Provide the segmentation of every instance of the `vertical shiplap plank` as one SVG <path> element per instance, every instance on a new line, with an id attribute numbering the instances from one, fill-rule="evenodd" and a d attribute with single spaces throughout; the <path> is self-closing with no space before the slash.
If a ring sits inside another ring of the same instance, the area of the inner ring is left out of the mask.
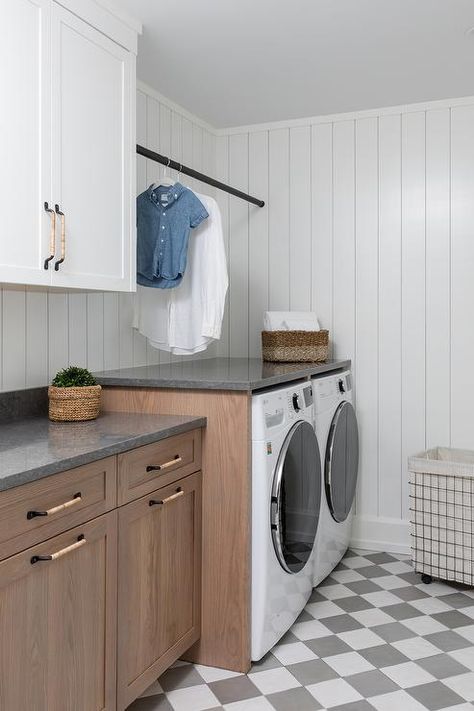
<path id="1" fill-rule="evenodd" d="M 472 307 L 474 303 L 474 161 L 474 106 L 460 106 L 452 109 L 451 135 L 452 155 L 451 271 L 452 298 L 451 307 L 451 376 L 452 446 L 473 449 L 473 433 L 474 370 L 472 366 L 474 359 L 474 329 L 472 325 Z"/>
<path id="2" fill-rule="evenodd" d="M 3 386 L 6 391 L 25 388 L 26 356 L 26 305 L 25 290 L 20 289 L 4 289 L 3 296 L 3 318 L 2 339 L 3 361 Z"/>
<path id="3" fill-rule="evenodd" d="M 133 305 L 132 301 L 133 295 L 125 293 L 120 293 L 119 298 L 119 362 L 121 369 L 133 366 L 133 351 L 134 329 L 132 329 L 133 317 Z"/>
<path id="4" fill-rule="evenodd" d="M 289 167 L 289 129 L 278 129 L 270 132 L 269 137 L 269 309 L 274 310 L 288 310 L 290 305 L 290 288 L 289 255 L 290 246 L 289 237 L 290 220 L 289 215 L 290 176 Z"/>
<path id="5" fill-rule="evenodd" d="M 401 118 L 398 114 L 380 117 L 379 128 L 379 339 L 379 515 L 389 517 L 400 518 L 401 514 Z"/>
<path id="6" fill-rule="evenodd" d="M 104 297 L 103 293 L 89 293 L 87 296 L 87 356 L 88 368 L 93 371 L 104 370 Z"/>
<path id="7" fill-rule="evenodd" d="M 402 421 L 401 474 L 402 518 L 407 518 L 409 506 L 407 460 L 408 456 L 424 449 L 425 445 L 425 112 L 414 112 L 402 115 L 402 324 Z"/>
<path id="8" fill-rule="evenodd" d="M 229 276 L 229 288 L 227 294 L 221 333 L 221 338 L 217 347 L 219 356 L 224 357 L 229 356 L 229 339 L 230 335 L 229 316 L 230 311 L 229 306 L 230 285 L 232 278 L 230 260 L 229 226 L 230 197 L 227 193 L 218 190 L 216 193 L 216 200 L 221 211 L 222 223 L 227 260 L 227 264 Z M 229 183 L 229 136 L 219 136 L 216 140 L 216 175 L 218 180 Z"/>
<path id="9" fill-rule="evenodd" d="M 175 157 L 171 155 L 172 141 L 172 121 L 171 110 L 163 104 L 160 104 L 160 153 L 169 157 Z M 172 356 L 167 351 L 160 351 L 152 346 L 147 342 L 147 347 L 146 362 L 150 364 L 159 362 L 168 363 L 172 360 Z M 162 172 L 173 178 L 170 169 L 163 167 Z"/>
<path id="10" fill-rule="evenodd" d="M 355 258 L 356 280 L 356 307 L 355 388 L 357 395 L 357 410 L 360 438 L 360 465 L 357 504 L 357 514 L 363 516 L 376 516 L 378 504 L 378 366 L 378 118 L 367 118 L 356 121 L 355 208 L 356 221 L 355 225 L 356 249 Z"/>
<path id="11" fill-rule="evenodd" d="M 147 95 L 146 108 L 146 126 L 145 131 L 146 139 L 146 146 L 151 150 L 159 153 L 160 147 L 160 105 L 157 100 Z M 158 181 L 162 173 L 160 164 L 145 158 L 146 164 L 146 182 L 147 186 Z"/>
<path id="12" fill-rule="evenodd" d="M 311 269 L 312 265 L 311 252 L 311 132 L 309 125 L 290 129 L 290 247 L 289 254 L 290 296 L 289 301 L 291 310 L 309 310 L 311 305 Z M 302 259 L 302 255 L 307 255 Z"/>
<path id="13" fill-rule="evenodd" d="M 249 216 L 248 203 L 237 198 L 230 198 L 230 261 L 231 269 L 230 292 L 230 351 L 232 356 L 248 356 L 248 282 L 249 266 L 248 262 Z M 248 133 L 230 136 L 229 153 L 229 178 L 232 185 L 246 192 L 248 191 Z"/>
<path id="14" fill-rule="evenodd" d="M 333 310 L 332 300 L 333 290 L 333 256 L 332 252 L 333 234 L 333 188 L 332 139 L 333 127 L 331 123 L 312 126 L 312 133 L 311 169 L 312 177 L 312 284 L 311 307 L 317 314 L 322 328 L 328 329 L 332 340 L 333 334 L 332 314 Z"/>
<path id="15" fill-rule="evenodd" d="M 136 128 L 137 134 L 136 139 L 138 144 L 148 147 L 147 136 L 147 97 L 143 92 L 137 91 L 136 117 Z M 147 186 L 147 177 L 146 173 L 147 169 L 147 160 L 142 156 L 138 155 L 136 156 L 137 164 L 137 173 L 136 177 L 137 183 L 137 194 L 139 194 L 145 190 Z"/>
<path id="16" fill-rule="evenodd" d="M 58 370 L 65 368 L 68 364 L 69 360 L 68 335 L 68 294 L 53 292 L 48 294 L 48 321 L 49 325 L 48 334 L 48 361 L 49 381 L 53 378 Z"/>
<path id="17" fill-rule="evenodd" d="M 215 177 L 216 171 L 216 137 L 212 135 L 209 131 L 203 129 L 202 138 L 202 171 L 206 174 Z M 208 347 L 203 355 L 210 358 L 217 357 L 219 354 L 219 341 L 213 341 Z M 215 199 L 218 191 L 214 188 L 206 185 L 202 185 L 201 191 Z"/>
<path id="18" fill-rule="evenodd" d="M 333 286 L 333 346 L 336 357 L 352 358 L 354 353 L 355 335 L 355 229 L 355 195 L 354 176 L 355 166 L 354 121 L 341 121 L 334 124 L 333 131 Z"/>
<path id="19" fill-rule="evenodd" d="M 182 116 L 173 110 L 171 117 L 171 154 L 174 159 L 180 161 L 182 160 Z M 178 180 L 178 175 L 177 171 L 173 171 L 173 176 Z"/>
<path id="20" fill-rule="evenodd" d="M 450 250 L 450 109 L 427 111 L 426 118 L 426 446 L 430 448 L 436 446 L 449 446 L 451 437 L 450 428 Z"/>
<path id="21" fill-rule="evenodd" d="M 87 367 L 87 341 L 88 337 L 87 326 L 87 295 L 83 293 L 71 293 L 68 298 L 69 354 L 68 362 L 72 365 L 76 365 L 82 367 Z"/>
<path id="22" fill-rule="evenodd" d="M 268 131 L 252 133 L 249 136 L 249 192 L 265 201 L 265 208 L 249 207 L 249 357 L 261 357 L 261 331 L 263 327 L 263 314 L 268 308 L 268 288 L 269 280 L 268 261 L 269 257 L 268 206 Z"/>
<path id="23" fill-rule="evenodd" d="M 104 351 L 104 366 L 105 370 L 118 368 L 120 364 L 119 355 L 119 294 L 111 292 L 104 294 L 103 312 L 104 314 L 104 331 L 103 335 Z"/>
<path id="24" fill-rule="evenodd" d="M 26 349 L 25 382 L 26 387 L 31 387 L 43 385 L 48 382 L 48 318 L 47 293 L 43 291 L 26 290 Z"/>

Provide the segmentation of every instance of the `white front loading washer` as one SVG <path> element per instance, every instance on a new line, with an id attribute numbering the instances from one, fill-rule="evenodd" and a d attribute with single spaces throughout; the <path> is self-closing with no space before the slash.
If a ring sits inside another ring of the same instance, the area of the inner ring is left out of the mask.
<path id="1" fill-rule="evenodd" d="M 312 379 L 312 385 L 314 400 L 315 430 L 321 454 L 322 484 L 323 489 L 319 530 L 313 553 L 313 586 L 317 585 L 330 574 L 346 552 L 350 541 L 353 515 L 353 503 L 355 498 L 358 470 L 359 449 L 357 420 L 352 402 L 352 378 L 350 370 L 339 373 Z"/>
<path id="2" fill-rule="evenodd" d="M 261 659 L 280 639 L 303 610 L 312 590 L 313 566 L 312 552 L 318 528 L 322 490 L 321 461 L 314 425 L 313 399 L 311 383 L 303 382 L 253 395 L 252 401 L 252 591 L 251 658 L 255 661 Z"/>

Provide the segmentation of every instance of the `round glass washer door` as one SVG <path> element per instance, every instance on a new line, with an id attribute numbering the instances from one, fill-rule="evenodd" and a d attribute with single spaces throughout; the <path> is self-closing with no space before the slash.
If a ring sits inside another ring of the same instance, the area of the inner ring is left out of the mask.
<path id="1" fill-rule="evenodd" d="M 320 511 L 322 483 L 321 462 L 317 439 L 313 428 L 307 421 L 300 421 L 295 424 L 289 432 L 282 446 L 275 471 L 272 490 L 270 519 L 273 544 L 279 563 L 286 572 L 293 574 L 300 572 L 310 558 L 318 527 Z"/>
<path id="2" fill-rule="evenodd" d="M 345 521 L 350 512 L 355 495 L 358 472 L 359 446 L 357 421 L 354 409 L 351 403 L 345 401 L 339 405 L 334 415 L 329 432 L 325 457 L 325 484 L 327 501 L 333 519 L 339 523 Z"/>

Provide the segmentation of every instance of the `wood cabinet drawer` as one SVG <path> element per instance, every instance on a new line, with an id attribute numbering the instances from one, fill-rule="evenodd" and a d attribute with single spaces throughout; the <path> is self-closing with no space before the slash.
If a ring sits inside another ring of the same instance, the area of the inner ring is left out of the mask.
<path id="1" fill-rule="evenodd" d="M 197 429 L 180 435 L 176 435 L 152 444 L 143 446 L 128 452 L 118 455 L 118 501 L 120 505 L 150 493 L 160 487 L 168 485 L 177 479 L 197 471 L 201 468 L 201 430 Z"/>
<path id="2" fill-rule="evenodd" d="M 110 457 L 32 482 L 0 493 L 0 560 L 7 557 L 113 509 L 116 505 L 116 457 Z"/>

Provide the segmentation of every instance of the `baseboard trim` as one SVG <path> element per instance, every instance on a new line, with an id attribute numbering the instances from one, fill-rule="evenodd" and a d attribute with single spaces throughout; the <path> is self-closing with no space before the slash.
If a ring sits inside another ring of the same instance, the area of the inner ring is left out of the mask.
<path id="1" fill-rule="evenodd" d="M 410 554 L 410 548 L 409 521 L 400 519 L 382 517 L 360 516 L 355 515 L 353 521 L 352 533 L 350 547 L 368 550 Z"/>

